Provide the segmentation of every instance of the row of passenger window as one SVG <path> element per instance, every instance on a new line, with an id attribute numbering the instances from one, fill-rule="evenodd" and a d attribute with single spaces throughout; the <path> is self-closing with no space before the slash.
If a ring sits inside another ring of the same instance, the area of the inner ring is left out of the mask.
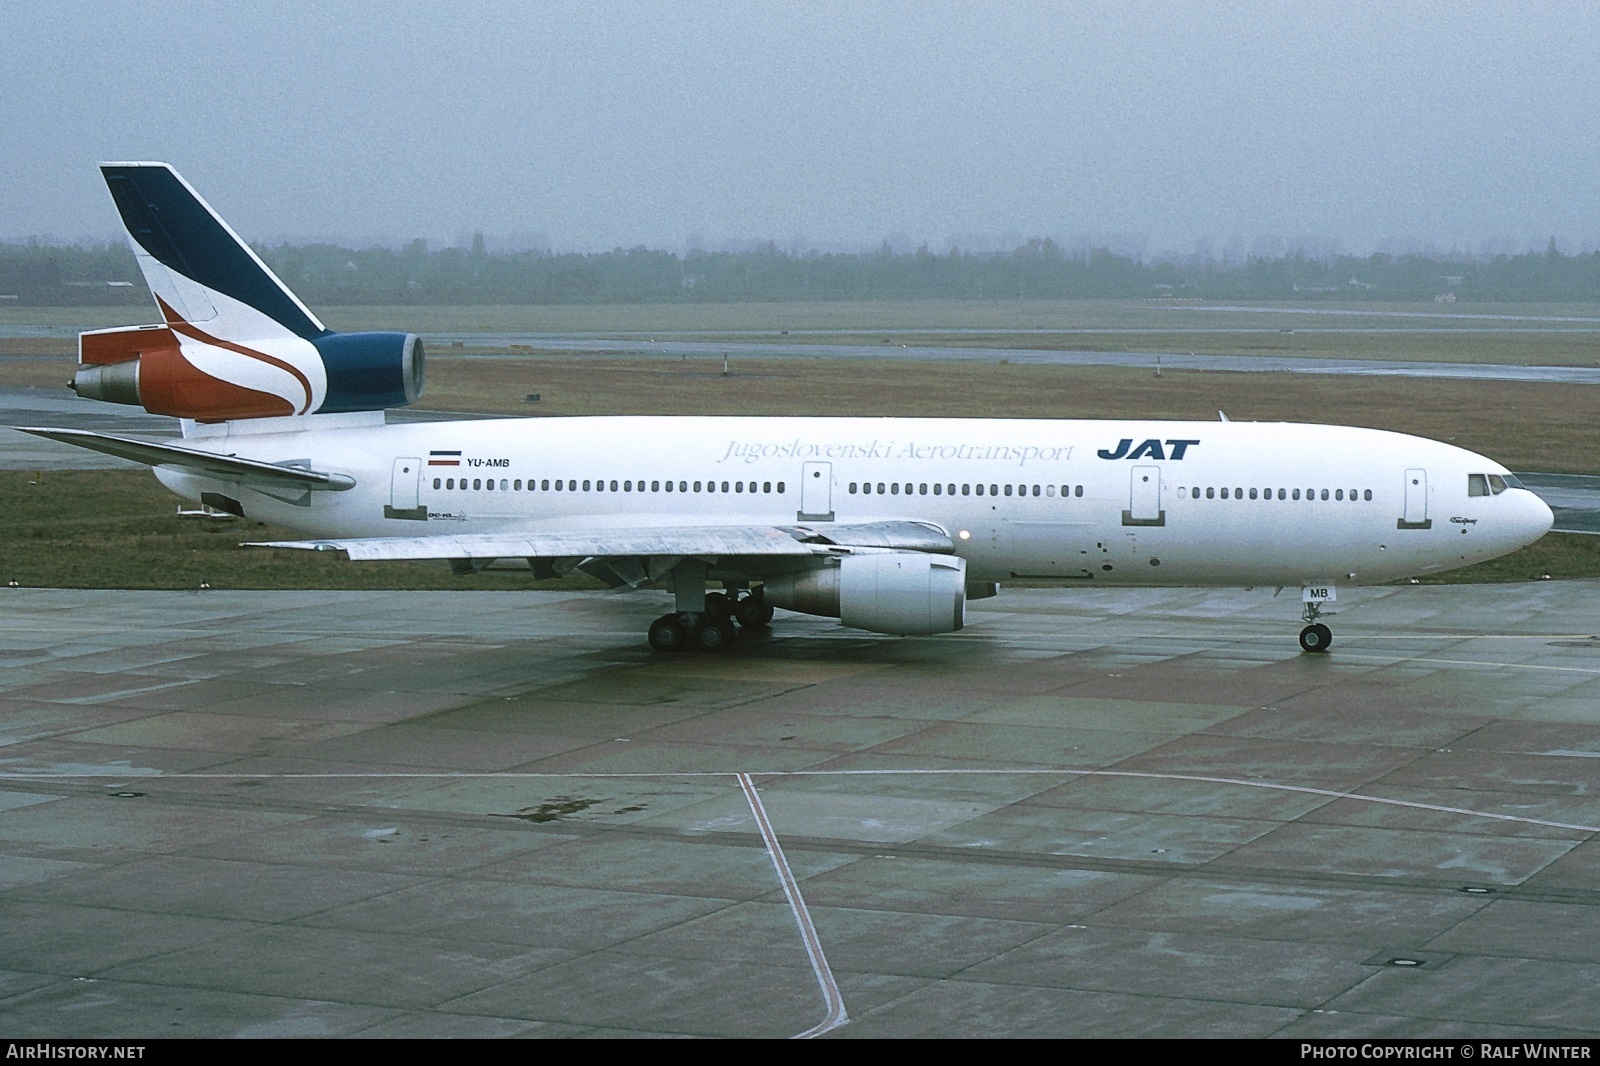
<path id="1" fill-rule="evenodd" d="M 1251 488 L 1206 487 L 1203 491 L 1204 499 L 1229 499 L 1300 500 L 1371 501 L 1372 490 L 1319 489 Z M 1179 498 L 1202 499 L 1202 488 L 1179 486 L 1178 491 Z"/>
<path id="2" fill-rule="evenodd" d="M 482 491 L 629 492 L 677 493 L 740 493 L 781 494 L 785 492 L 785 482 L 671 481 L 652 480 L 647 484 L 644 480 L 568 479 L 516 479 L 472 478 L 437 478 L 431 483 L 434 490 L 461 491 L 475 490 Z"/>
<path id="3" fill-rule="evenodd" d="M 964 483 L 959 486 L 959 494 L 963 496 L 1006 496 L 1083 497 L 1082 485 L 1048 485 L 976 484 Z M 958 494 L 958 486 L 953 483 L 867 483 L 849 482 L 848 489 L 849 494 L 928 495 L 947 495 L 954 496 Z"/>

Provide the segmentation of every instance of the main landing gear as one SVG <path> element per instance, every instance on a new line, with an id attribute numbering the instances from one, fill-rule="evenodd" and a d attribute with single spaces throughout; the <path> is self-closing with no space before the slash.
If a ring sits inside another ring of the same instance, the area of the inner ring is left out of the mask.
<path id="1" fill-rule="evenodd" d="M 1299 644 L 1303 651 L 1309 653 L 1326 653 L 1334 639 L 1328 626 L 1317 621 L 1322 614 L 1319 601 L 1311 600 L 1306 602 L 1302 618 L 1307 624 L 1299 633 Z"/>
<path id="2" fill-rule="evenodd" d="M 771 622 L 775 610 L 765 600 L 761 588 L 737 597 L 722 593 L 712 593 L 704 595 L 704 610 L 680 610 L 664 615 L 654 621 L 649 628 L 648 641 L 651 648 L 659 652 L 671 652 L 695 649 L 706 652 L 724 652 L 733 645 L 735 638 L 735 624 L 744 629 L 763 628 Z"/>

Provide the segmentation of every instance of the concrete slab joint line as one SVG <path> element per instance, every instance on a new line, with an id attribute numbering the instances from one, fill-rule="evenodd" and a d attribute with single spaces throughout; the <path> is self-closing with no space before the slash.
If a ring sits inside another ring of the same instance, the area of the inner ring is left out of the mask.
<path id="1" fill-rule="evenodd" d="M 847 1024 L 849 1020 L 840 989 L 828 964 L 817 931 L 753 782 L 747 773 L 738 773 L 737 779 L 753 814 L 767 851 L 801 933 L 802 939 L 822 993 L 826 1009 L 823 1019 L 809 1029 L 794 1035 L 793 1039 L 807 1039 L 816 1037 Z"/>

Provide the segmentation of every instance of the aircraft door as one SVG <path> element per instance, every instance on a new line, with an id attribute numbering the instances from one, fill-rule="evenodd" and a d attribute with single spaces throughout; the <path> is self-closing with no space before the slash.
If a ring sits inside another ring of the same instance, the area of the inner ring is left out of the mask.
<path id="1" fill-rule="evenodd" d="M 393 461 L 391 481 L 391 502 L 384 507 L 384 517 L 393 519 L 426 520 L 426 508 L 420 504 L 420 487 L 423 464 L 418 457 L 402 457 Z"/>
<path id="2" fill-rule="evenodd" d="M 1123 526 L 1165 526 L 1165 513 L 1161 506 L 1160 467 L 1142 465 L 1133 467 L 1130 474 L 1130 506 L 1123 513 L 1122 522 Z"/>
<path id="3" fill-rule="evenodd" d="M 803 521 L 834 521 L 834 513 L 831 503 L 832 481 L 830 462 L 808 462 L 803 464 L 800 489 L 801 499 L 797 519 Z"/>
<path id="4" fill-rule="evenodd" d="M 1428 495 L 1427 474 L 1425 469 L 1413 468 L 1405 471 L 1404 504 L 1403 515 L 1396 524 L 1398 529 L 1431 529 L 1432 523 L 1428 515 Z"/>

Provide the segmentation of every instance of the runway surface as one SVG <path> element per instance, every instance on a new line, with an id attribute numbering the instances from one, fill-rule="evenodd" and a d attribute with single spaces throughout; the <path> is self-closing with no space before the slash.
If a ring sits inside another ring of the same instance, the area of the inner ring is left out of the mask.
<path id="1" fill-rule="evenodd" d="M 1330 655 L 1298 653 L 1294 601 L 1267 591 L 1013 591 L 975 605 L 968 630 L 946 637 L 896 640 L 792 616 L 724 656 L 652 656 L 640 635 L 666 598 L 565 593 L 144 593 L 0 589 L 0 1029 L 18 1036 L 426 1035 L 1511 1037 L 1600 1036 L 1600 645 L 1596 582 L 1343 590 Z"/>
<path id="2" fill-rule="evenodd" d="M 1600 1036 L 1600 582 L 1343 590 L 1329 656 L 1299 654 L 1295 598 L 1266 591 L 1010 590 L 973 606 L 968 630 L 946 637 L 895 640 L 792 615 L 723 657 L 650 655 L 640 635 L 666 597 L 563 593 L 147 593 L 0 589 L 0 1029 L 27 1037 L 657 1035 L 746 1036 Z M 0 394 L 3 419 L 161 437 L 172 422 L 39 389 Z M 0 431 L 0 467 L 33 470 L 119 461 Z M 1567 513 L 1595 513 L 1593 483 L 1529 479 Z"/>
<path id="3" fill-rule="evenodd" d="M 1100 366 L 1331 375 L 1445 378 L 1476 380 L 1600 384 L 1600 367 L 1459 363 L 1452 362 L 1288 357 L 1262 353 L 1234 355 L 990 348 L 918 345 L 912 332 L 882 331 L 884 344 L 793 343 L 776 340 L 758 342 L 706 340 L 664 341 L 629 335 L 594 337 L 563 334 L 461 332 L 422 335 L 431 351 L 446 351 L 453 343 L 505 351 L 474 351 L 472 359 L 527 359 L 532 352 L 577 358 L 732 359 L 737 361 L 803 358 L 997 362 L 1073 366 Z"/>

